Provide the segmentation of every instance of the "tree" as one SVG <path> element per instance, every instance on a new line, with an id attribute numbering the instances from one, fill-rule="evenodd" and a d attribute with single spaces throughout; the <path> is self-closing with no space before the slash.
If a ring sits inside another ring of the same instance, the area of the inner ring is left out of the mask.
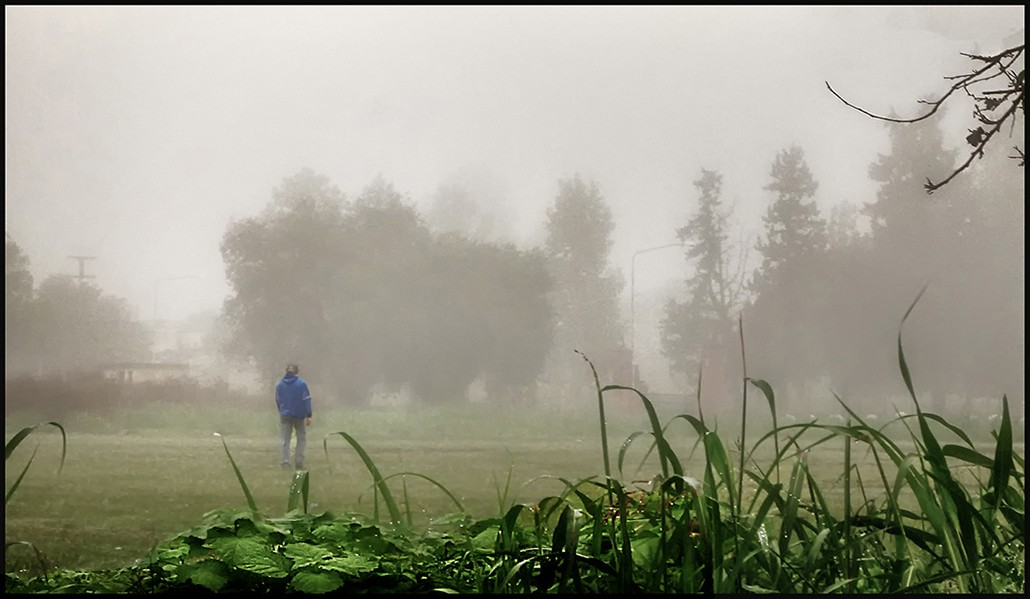
<path id="1" fill-rule="evenodd" d="M 9 375 L 15 372 L 27 370 L 32 368 L 30 353 L 32 344 L 30 328 L 33 297 L 33 278 L 29 268 L 29 260 L 20 247 L 9 234 L 5 232 L 5 372 Z"/>
<path id="2" fill-rule="evenodd" d="M 834 205 L 831 209 L 827 227 L 827 241 L 830 248 L 836 248 L 847 247 L 856 243 L 862 235 L 858 228 L 859 208 L 853 204 L 845 201 Z"/>
<path id="3" fill-rule="evenodd" d="M 135 319 L 126 301 L 122 298 L 105 294 L 96 286 L 87 282 L 77 282 L 66 276 L 55 275 L 46 279 L 40 284 L 34 303 L 32 330 L 36 343 L 35 357 L 43 374 L 94 371 L 107 363 L 127 362 L 145 360 L 150 355 L 151 335 L 147 328 Z"/>
<path id="4" fill-rule="evenodd" d="M 696 377 L 702 369 L 707 388 L 702 390 L 702 398 L 717 402 L 727 381 L 729 356 L 736 324 L 733 319 L 743 297 L 742 259 L 735 272 L 732 266 L 728 238 L 728 214 L 723 210 L 721 196 L 722 175 L 702 168 L 700 178 L 693 182 L 700 194 L 698 208 L 687 224 L 677 230 L 677 237 L 686 247 L 685 259 L 693 265 L 693 273 L 686 281 L 686 300 L 682 302 L 672 299 L 667 302 L 661 326 L 662 351 L 670 361 L 672 369 L 696 384 Z"/>
<path id="5" fill-rule="evenodd" d="M 765 236 L 756 244 L 763 261 L 750 282 L 754 298 L 748 317 L 753 371 L 772 380 L 799 385 L 818 375 L 821 342 L 816 325 L 820 313 L 826 302 L 825 287 L 821 279 L 825 271 L 825 258 L 828 245 L 826 225 L 814 200 L 818 186 L 804 159 L 804 152 L 799 146 L 792 146 L 777 153 L 770 171 L 771 180 L 764 188 L 774 194 L 763 220 Z"/>
<path id="6" fill-rule="evenodd" d="M 913 233 L 925 238 L 930 229 L 941 223 L 931 223 L 926 219 L 932 213 L 926 201 L 918 196 L 920 173 L 933 177 L 944 176 L 954 161 L 957 152 L 945 149 L 942 131 L 935 123 L 923 123 L 909 126 L 888 125 L 890 153 L 879 157 L 869 168 L 869 176 L 880 184 L 876 200 L 865 204 L 862 212 L 869 218 L 871 232 L 881 245 L 885 243 L 895 247 L 907 247 Z M 935 200 L 939 204 L 950 201 L 960 194 L 950 193 Z"/>
<path id="7" fill-rule="evenodd" d="M 609 266 L 609 256 L 613 242 L 612 235 L 615 226 L 608 206 L 596 182 L 585 183 L 577 174 L 571 179 L 559 180 L 559 191 L 547 214 L 545 249 L 554 286 L 550 295 L 556 320 L 551 376 L 564 393 L 579 393 L 593 383 L 588 370 L 573 350 L 577 350 L 589 357 L 602 377 L 617 377 L 629 380 L 628 353 L 625 349 L 617 302 L 624 282 Z"/>
<path id="8" fill-rule="evenodd" d="M 823 278 L 830 310 L 822 321 L 822 351 L 832 387 L 851 404 L 864 403 L 869 410 L 892 411 L 894 400 L 905 401 L 906 390 L 897 376 L 898 319 L 924 285 L 928 287 L 905 326 L 906 358 L 926 409 L 944 409 L 933 403 L 949 394 L 968 397 L 997 397 L 1006 392 L 1013 401 L 1021 395 L 1023 376 L 1023 179 L 1001 152 L 990 152 L 963 176 L 937 191 L 931 201 L 921 187 L 922 176 L 949 172 L 956 153 L 945 149 L 942 133 L 934 120 L 909 125 L 889 124 L 890 150 L 870 165 L 869 176 L 880 184 L 876 198 L 862 208 L 869 220 L 870 233 L 833 246 Z"/>
<path id="9" fill-rule="evenodd" d="M 333 382 L 345 375 L 339 371 L 343 358 L 341 346 L 335 342 L 342 326 L 340 315 L 330 301 L 335 294 L 340 261 L 348 258 L 344 222 L 344 196 L 325 177 L 305 168 L 273 190 L 273 199 L 260 217 L 244 219 L 231 223 L 223 238 L 221 249 L 232 293 L 225 301 L 224 311 L 233 333 L 230 349 L 254 360 L 262 373 L 278 373 L 287 361 L 296 359 L 309 373 L 313 383 Z"/>
<path id="10" fill-rule="evenodd" d="M 752 290 L 758 294 L 787 283 L 787 278 L 802 273 L 802 268 L 811 266 L 810 260 L 824 252 L 828 244 L 825 221 L 821 217 L 814 199 L 818 186 L 805 161 L 803 150 L 797 146 L 792 146 L 777 153 L 770 174 L 772 181 L 764 188 L 774 193 L 774 198 L 763 218 L 765 236 L 757 243 L 757 248 L 762 257 L 762 263 L 752 282 Z"/>
<path id="11" fill-rule="evenodd" d="M 510 237 L 510 221 L 506 207 L 512 204 L 506 200 L 506 191 L 502 183 L 493 172 L 479 165 L 467 165 L 449 174 L 439 186 L 431 198 L 429 209 L 424 214 L 426 222 L 435 233 L 457 233 L 474 240 L 485 242 L 501 241 Z"/>
<path id="12" fill-rule="evenodd" d="M 491 401 L 532 400 L 535 396 L 535 386 L 551 344 L 553 321 L 549 299 L 550 279 L 542 251 L 521 251 L 511 245 L 497 245 L 473 241 L 455 235 L 437 238 L 428 257 L 418 307 L 424 314 L 419 355 L 411 362 L 408 377 L 415 383 L 414 390 L 427 399 L 437 401 L 467 397 L 468 385 L 480 378 Z"/>
<path id="13" fill-rule="evenodd" d="M 949 89 L 936 100 L 918 100 L 931 108 L 923 114 L 912 119 L 877 115 L 851 104 L 842 97 L 826 82 L 828 90 L 846 105 L 874 119 L 895 123 L 912 124 L 931 118 L 956 92 L 963 91 L 973 102 L 973 129 L 969 129 L 965 140 L 973 149 L 963 163 L 951 170 L 950 174 L 934 179 L 926 175 L 925 191 L 932 194 L 970 167 L 974 159 L 982 158 L 989 142 L 1007 123 L 1014 131 L 1016 118 L 1023 113 L 1024 79 L 1023 56 L 1025 44 L 1019 44 L 994 54 L 986 55 L 961 53 L 974 62 L 975 68 L 967 74 L 945 77 L 953 82 Z M 1019 168 L 1024 166 L 1024 153 L 1017 144 L 1014 148 Z"/>
<path id="14" fill-rule="evenodd" d="M 879 342 L 889 343 L 894 334 L 888 314 L 900 312 L 923 285 L 929 285 L 917 312 L 906 326 L 909 345 L 921 350 L 910 354 L 911 367 L 927 372 L 921 387 L 941 397 L 947 392 L 1019 395 L 1022 365 L 1015 369 L 1009 358 L 1022 352 L 1022 330 L 1012 326 L 1022 318 L 1022 255 L 1023 221 L 1012 222 L 1022 209 L 1022 177 L 1004 176 L 997 165 L 1000 156 L 978 164 L 969 177 L 954 181 L 928 202 L 918 189 L 918 173 L 927 171 L 948 172 L 956 152 L 944 149 L 943 136 L 935 122 L 908 125 L 891 125 L 891 152 L 870 166 L 870 175 L 881 184 L 876 201 L 866 207 L 872 221 L 872 243 L 868 266 L 879 293 L 868 301 L 867 309 L 877 311 L 885 325 L 867 327 L 879 331 Z M 880 367 L 884 373 L 895 366 L 889 356 L 883 356 Z M 983 166 L 994 163 L 994 176 L 985 180 Z"/>
<path id="15" fill-rule="evenodd" d="M 346 203 L 337 189 L 324 177 L 306 169 L 283 182 L 269 208 L 260 217 L 232 223 L 224 238 L 222 252 L 235 293 L 224 306 L 237 334 L 236 344 L 268 371 L 278 371 L 287 359 L 298 359 L 324 395 L 351 404 L 366 404 L 373 386 L 408 387 L 419 400 L 434 403 L 466 399 L 469 383 L 482 376 L 496 388 L 529 387 L 537 376 L 550 339 L 546 273 L 540 258 L 514 250 L 447 236 L 435 238 L 412 205 L 386 180 L 377 176 L 352 203 Z"/>
<path id="16" fill-rule="evenodd" d="M 19 374 L 44 375 L 92 372 L 109 363 L 145 360 L 150 356 L 151 333 L 136 319 L 124 298 L 108 295 L 91 283 L 77 282 L 66 276 L 51 276 L 41 282 L 38 289 L 34 289 L 28 258 L 10 235 L 5 235 L 5 366 L 7 376 Z"/>
<path id="17" fill-rule="evenodd" d="M 435 229 L 441 232 L 459 232 L 475 238 L 489 234 L 491 223 L 488 217 L 480 213 L 480 209 L 467 190 L 459 186 L 451 184 L 444 184 L 439 187 L 433 198 L 432 206 L 427 216 Z"/>

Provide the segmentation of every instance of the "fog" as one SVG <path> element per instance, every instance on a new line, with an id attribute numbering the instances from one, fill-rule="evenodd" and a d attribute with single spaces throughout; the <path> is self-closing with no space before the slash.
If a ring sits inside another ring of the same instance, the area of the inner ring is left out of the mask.
<path id="1" fill-rule="evenodd" d="M 825 216 L 836 204 L 873 202 L 879 185 L 868 177 L 869 165 L 890 148 L 886 127 L 845 106 L 826 89 L 826 81 L 851 102 L 875 112 L 914 116 L 922 110 L 915 100 L 939 95 L 948 85 L 944 78 L 970 69 L 963 52 L 1000 50 L 1000 40 L 1023 30 L 1023 6 L 819 7 L 732 6 L 728 7 L 14 7 L 6 7 L 6 130 L 5 229 L 25 252 L 37 283 L 53 274 L 78 274 L 77 256 L 90 256 L 84 270 L 103 291 L 126 298 L 140 320 L 177 320 L 202 311 L 218 311 L 230 290 L 219 246 L 232 221 L 261 214 L 284 179 L 307 167 L 326 177 L 351 200 L 380 175 L 428 218 L 441 187 L 456 181 L 486 191 L 476 196 L 483 235 L 529 248 L 544 244 L 546 215 L 558 192 L 558 181 L 576 176 L 597 183 L 615 221 L 611 265 L 624 279 L 621 307 L 638 302 L 641 352 L 653 346 L 663 293 L 685 277 L 683 253 L 667 250 L 632 259 L 641 250 L 670 243 L 698 205 L 694 182 L 703 168 L 720 172 L 735 236 L 755 241 L 771 197 L 764 190 L 777 151 L 799 145 L 819 186 L 815 201 Z M 947 146 L 962 146 L 969 106 L 945 111 L 940 121 Z M 648 373 L 657 378 L 665 368 L 654 354 Z"/>

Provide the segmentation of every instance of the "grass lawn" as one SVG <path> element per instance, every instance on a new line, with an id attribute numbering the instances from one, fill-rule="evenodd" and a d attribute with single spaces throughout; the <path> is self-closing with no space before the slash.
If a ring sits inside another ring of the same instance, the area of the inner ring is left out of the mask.
<path id="1" fill-rule="evenodd" d="M 277 421 L 270 409 L 152 405 L 127 408 L 112 414 L 70 414 L 62 422 L 68 433 L 67 459 L 60 474 L 60 434 L 52 427 L 41 428 L 8 460 L 5 478 L 9 490 L 37 446 L 32 466 L 6 508 L 5 539 L 32 542 L 53 565 L 67 569 L 90 570 L 124 566 L 143 556 L 156 543 L 201 523 L 206 512 L 225 507 L 246 507 L 247 503 L 216 430 L 221 432 L 263 515 L 278 516 L 285 512 L 292 471 L 279 468 Z M 463 409 L 396 408 L 358 411 L 323 409 L 309 431 L 307 466 L 311 474 L 310 511 L 374 513 L 371 477 L 355 451 L 336 431 L 345 431 L 360 442 L 384 476 L 408 471 L 428 476 L 446 487 L 476 519 L 498 516 L 514 502 L 533 503 L 562 490 L 560 482 L 539 477 L 558 476 L 574 481 L 604 474 L 597 414 L 585 406 L 581 415 L 567 411 L 474 405 Z M 459 509 L 443 491 L 419 477 L 394 478 L 389 482 L 396 500 L 408 503 L 419 525 Z M 842 502 L 843 444 L 835 440 L 808 453 L 808 464 L 832 507 Z M 617 469 L 620 444 L 634 431 L 647 429 L 644 411 L 632 409 L 608 413 L 612 468 Z M 623 481 L 645 481 L 659 472 L 657 456 L 646 455 L 650 437 L 640 436 L 625 453 Z M 694 446 L 696 435 L 681 421 L 669 427 L 669 438 L 687 471 L 701 475 L 703 452 Z M 860 447 L 851 458 L 858 464 L 862 484 L 853 476 L 854 497 L 880 498 L 883 487 L 869 453 Z M 15 547 L 7 552 L 7 571 L 33 567 L 34 555 L 25 547 Z M 26 415 L 8 415 L 7 439 L 21 427 L 40 421 Z M 768 454 L 756 456 L 758 466 L 771 456 L 771 442 Z M 734 433 L 722 432 L 730 450 Z"/>

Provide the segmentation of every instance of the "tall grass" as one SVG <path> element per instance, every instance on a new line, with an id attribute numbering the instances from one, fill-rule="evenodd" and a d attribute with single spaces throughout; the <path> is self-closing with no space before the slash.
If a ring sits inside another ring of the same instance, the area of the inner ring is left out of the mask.
<path id="1" fill-rule="evenodd" d="M 15 451 L 30 435 L 41 427 L 52 426 L 59 430 L 62 436 L 61 458 L 58 468 L 58 473 L 63 469 L 67 450 L 67 437 L 64 427 L 56 422 L 43 422 L 32 426 L 21 428 L 5 445 L 5 465 L 9 460 Z M 15 547 L 24 546 L 32 550 L 42 572 L 43 578 L 47 579 L 47 567 L 43 555 L 30 541 L 20 540 L 9 540 L 5 538 L 5 551 L 9 551 Z M 5 508 L 11 501 L 14 495 L 24 479 L 36 455 L 39 446 L 37 444 L 28 460 L 9 489 L 5 492 Z"/>
<path id="2" fill-rule="evenodd" d="M 14 435 L 5 445 L 5 464 L 9 461 L 17 447 L 33 433 L 41 427 L 48 426 L 52 426 L 58 429 L 62 436 L 62 447 L 61 458 L 58 470 L 59 472 L 64 466 L 67 449 L 67 436 L 64 427 L 57 422 L 45 422 L 23 428 Z M 5 498 L 5 506 L 10 502 L 12 497 L 20 485 L 31 465 L 38 449 L 37 445 L 32 455 L 25 465 L 17 478 L 10 488 L 6 491 Z"/>

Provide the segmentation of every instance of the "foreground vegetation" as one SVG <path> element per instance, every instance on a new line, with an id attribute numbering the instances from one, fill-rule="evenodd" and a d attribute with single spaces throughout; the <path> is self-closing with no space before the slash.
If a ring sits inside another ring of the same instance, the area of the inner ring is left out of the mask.
<path id="1" fill-rule="evenodd" d="M 656 592 L 900 593 L 905 592 L 1023 593 L 1025 572 L 1024 460 L 1016 448 L 1007 398 L 1003 398 L 1000 422 L 987 449 L 939 415 L 922 411 L 898 340 L 899 366 L 916 411 L 877 428 L 837 399 L 848 420 L 841 424 L 778 424 L 774 390 L 766 381 L 746 378 L 738 446 L 731 449 L 703 414 L 679 414 L 663 422 L 649 398 L 628 387 L 596 385 L 603 476 L 547 477 L 555 491 L 528 501 L 513 487 L 511 477 L 495 480 L 498 515 L 477 520 L 459 494 L 437 479 L 415 471 L 384 472 L 356 436 L 342 430 L 326 436 L 320 449 L 330 465 L 343 448 L 373 481 L 366 513 L 318 511 L 311 492 L 318 475 L 304 470 L 283 478 L 284 515 L 261 509 L 229 437 L 220 437 L 224 457 L 247 506 L 208 511 L 203 523 L 165 539 L 130 566 L 96 570 L 47 569 L 45 559 L 29 541 L 7 539 L 7 552 L 18 550 L 37 558 L 43 571 L 32 577 L 7 570 L 6 592 L 114 592 L 209 591 L 312 592 L 347 591 L 502 593 L 554 592 L 599 593 Z M 645 430 L 629 432 L 617 450 L 610 443 L 606 398 L 633 393 L 647 417 Z M 422 524 L 412 509 L 415 487 L 431 489 L 450 509 Z M 748 432 L 750 389 L 774 423 L 767 433 Z M 818 461 L 832 450 L 843 458 L 836 477 L 826 478 Z M 628 481 L 625 474 L 640 457 L 652 470 L 645 480 Z M 39 428 L 28 426 L 6 444 L 6 459 Z M 30 457 L 6 493 L 10 503 L 33 461 Z M 59 423 L 39 425 L 65 433 Z M 688 454 L 677 450 L 689 436 Z"/>

